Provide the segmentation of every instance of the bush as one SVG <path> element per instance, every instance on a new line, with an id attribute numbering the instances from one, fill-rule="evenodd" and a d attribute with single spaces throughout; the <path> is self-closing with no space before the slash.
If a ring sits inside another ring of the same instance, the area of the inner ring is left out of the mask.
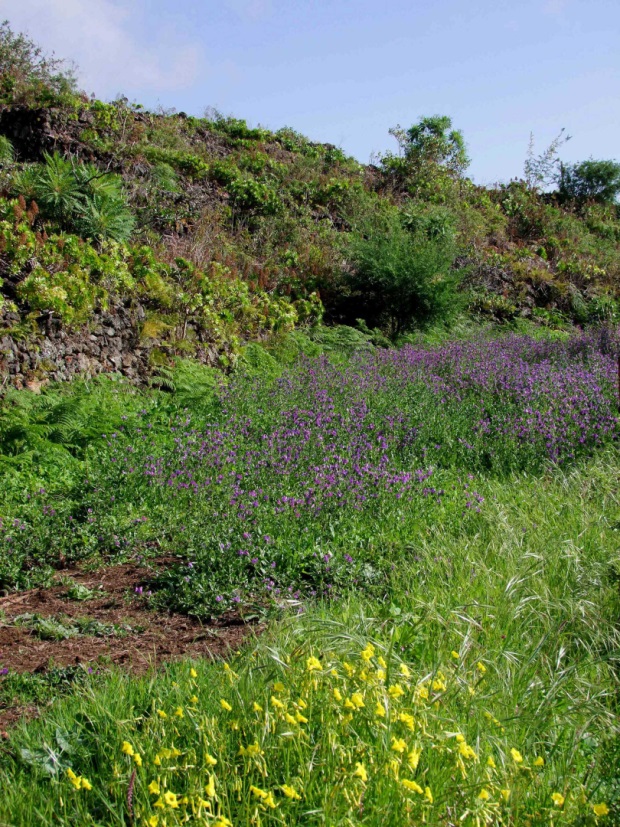
<path id="1" fill-rule="evenodd" d="M 348 277 L 356 316 L 363 318 L 370 327 L 385 327 L 393 337 L 410 330 L 417 324 L 424 324 L 440 316 L 449 316 L 459 303 L 456 291 L 460 278 L 459 274 L 451 269 L 455 256 L 455 244 L 451 233 L 430 234 L 426 226 L 415 232 L 408 231 L 403 225 L 399 213 L 394 213 L 386 218 L 384 226 L 374 225 L 367 233 L 353 235 L 349 252 L 352 269 Z"/>

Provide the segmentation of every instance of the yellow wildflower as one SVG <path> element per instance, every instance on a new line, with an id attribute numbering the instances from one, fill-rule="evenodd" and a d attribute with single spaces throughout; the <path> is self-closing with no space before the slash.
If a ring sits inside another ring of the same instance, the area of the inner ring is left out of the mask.
<path id="1" fill-rule="evenodd" d="M 164 710 L 160 709 L 157 710 L 157 715 L 162 719 L 164 719 L 168 717 L 166 712 Z"/>
<path id="2" fill-rule="evenodd" d="M 485 801 L 489 799 L 490 798 L 490 794 L 486 788 L 483 788 L 480 792 L 478 796 L 478 798 Z"/>
<path id="3" fill-rule="evenodd" d="M 496 762 L 495 762 L 493 757 L 492 756 L 489 756 L 488 760 L 487 758 L 487 766 L 494 769 L 495 767 L 496 769 Z"/>
<path id="4" fill-rule="evenodd" d="M 241 746 L 239 750 L 239 754 L 243 756 L 253 757 L 258 756 L 263 754 L 261 748 L 256 740 L 254 743 L 245 747 Z"/>
<path id="5" fill-rule="evenodd" d="M 345 661 L 344 660 L 343 665 L 343 666 L 348 676 L 348 677 L 352 677 L 355 673 L 355 669 L 352 665 Z"/>
<path id="6" fill-rule="evenodd" d="M 190 698 L 190 703 L 194 705 L 198 704 L 199 702 L 198 696 L 194 695 Z"/>
<path id="7" fill-rule="evenodd" d="M 173 809 L 179 808 L 178 796 L 174 792 L 168 791 L 164 793 L 163 799 L 166 805 Z"/>
<path id="8" fill-rule="evenodd" d="M 265 805 L 273 809 L 274 809 L 278 806 L 277 805 L 273 797 L 273 793 L 270 791 L 264 799 L 263 802 Z"/>
<path id="9" fill-rule="evenodd" d="M 432 804 L 434 800 L 433 797 L 430 787 L 426 786 L 425 789 L 424 794 L 429 803 Z"/>
<path id="10" fill-rule="evenodd" d="M 381 682 L 385 681 L 386 675 L 386 673 L 384 669 L 378 669 L 376 673 L 377 681 Z"/>
<path id="11" fill-rule="evenodd" d="M 301 697 L 296 704 L 300 709 L 305 709 L 307 708 L 307 704 Z"/>
<path id="12" fill-rule="evenodd" d="M 297 711 L 295 715 L 295 716 L 297 723 L 308 723 L 308 719 L 304 716 L 298 711 Z"/>
<path id="13" fill-rule="evenodd" d="M 196 678 L 198 677 L 198 674 L 196 670 L 192 667 L 191 669 L 190 667 L 190 677 L 195 679 Z"/>
<path id="14" fill-rule="evenodd" d="M 523 758 L 521 754 L 517 749 L 513 748 L 509 751 L 512 757 L 514 762 L 518 764 L 523 762 Z"/>
<path id="15" fill-rule="evenodd" d="M 355 777 L 359 777 L 363 783 L 366 783 L 368 779 L 368 775 L 366 770 L 364 764 L 360 762 L 357 762 L 355 771 L 351 774 Z"/>
<path id="16" fill-rule="evenodd" d="M 533 763 L 533 765 L 537 767 L 541 767 L 544 766 L 544 758 L 540 756 L 539 756 L 537 757 L 536 757 Z"/>
<path id="17" fill-rule="evenodd" d="M 560 808 L 562 807 L 565 801 L 565 797 L 560 793 L 555 792 L 551 795 L 554 805 Z"/>
<path id="18" fill-rule="evenodd" d="M 134 750 L 132 746 L 128 741 L 124 741 L 121 748 L 122 753 L 123 753 L 129 756 L 133 756 L 134 754 Z"/>
<path id="19" fill-rule="evenodd" d="M 220 699 L 220 705 L 224 710 L 229 712 L 232 711 L 232 707 L 226 700 L 222 699 Z"/>
<path id="20" fill-rule="evenodd" d="M 377 662 L 381 668 L 386 669 L 387 669 L 387 664 L 385 660 L 382 656 L 377 657 Z"/>
<path id="21" fill-rule="evenodd" d="M 608 815 L 609 809 L 605 802 L 593 805 L 593 811 L 596 817 Z"/>
<path id="22" fill-rule="evenodd" d="M 285 712 L 285 720 L 290 724 L 294 726 L 296 726 L 298 722 L 294 716 L 287 712 L 286 714 Z"/>
<path id="23" fill-rule="evenodd" d="M 160 789 L 159 785 L 157 781 L 153 780 L 148 786 L 148 789 L 151 794 L 155 795 L 159 795 L 160 793 Z"/>
<path id="24" fill-rule="evenodd" d="M 157 754 L 154 759 L 152 763 L 156 766 L 161 766 L 161 759 L 159 754 Z"/>
<path id="25" fill-rule="evenodd" d="M 141 767 L 143 763 L 141 755 L 139 753 L 135 753 L 133 757 L 136 766 Z"/>
<path id="26" fill-rule="evenodd" d="M 281 789 L 285 796 L 292 800 L 301 800 L 301 797 L 294 787 L 286 784 L 281 785 Z"/>
<path id="27" fill-rule="evenodd" d="M 268 794 L 267 792 L 251 784 L 250 790 L 254 796 L 262 800 L 266 799 Z"/>
<path id="28" fill-rule="evenodd" d="M 165 804 L 163 800 L 164 799 L 160 797 L 156 802 L 154 802 L 153 806 L 157 808 L 163 809 L 165 808 Z"/>
<path id="29" fill-rule="evenodd" d="M 351 699 L 353 703 L 356 708 L 363 708 L 365 705 L 362 694 L 358 692 L 352 693 Z"/>
<path id="30" fill-rule="evenodd" d="M 277 708 L 282 709 L 284 709 L 284 704 L 278 699 L 274 696 L 273 697 L 272 695 L 270 700 L 272 705 Z"/>
<path id="31" fill-rule="evenodd" d="M 477 759 L 477 755 L 471 746 L 470 746 L 464 741 L 459 744 L 459 752 L 464 758 L 469 759 L 473 759 L 473 760 Z"/>
<path id="32" fill-rule="evenodd" d="M 404 739 L 393 738 L 391 748 L 392 750 L 400 753 L 404 752 L 407 747 L 407 745 Z"/>
<path id="33" fill-rule="evenodd" d="M 397 699 L 405 694 L 403 689 L 399 684 L 394 684 L 388 688 L 388 693 L 393 699 Z"/>
<path id="34" fill-rule="evenodd" d="M 458 660 L 460 659 L 460 655 L 457 651 L 453 650 L 452 649 L 451 656 L 453 659 Z"/>
<path id="35" fill-rule="evenodd" d="M 432 681 L 432 687 L 433 691 L 442 692 L 446 690 L 446 683 L 441 679 L 437 678 Z"/>
<path id="36" fill-rule="evenodd" d="M 209 780 L 205 788 L 206 795 L 210 798 L 215 798 L 215 778 L 211 773 L 209 776 Z"/>
<path id="37" fill-rule="evenodd" d="M 252 707 L 254 712 L 260 713 L 263 712 L 263 707 L 259 704 L 257 702 L 253 702 L 253 706 Z"/>
<path id="38" fill-rule="evenodd" d="M 369 662 L 373 657 L 376 651 L 374 646 L 369 642 L 361 653 L 361 657 L 364 661 Z"/>
<path id="39" fill-rule="evenodd" d="M 285 685 L 280 682 L 275 682 L 273 686 L 273 691 L 278 692 L 284 692 L 285 690 Z"/>
<path id="40" fill-rule="evenodd" d="M 333 690 L 333 695 L 336 701 L 338 702 L 342 701 L 342 695 L 340 691 L 336 686 Z"/>
<path id="41" fill-rule="evenodd" d="M 412 770 L 416 770 L 417 769 L 422 750 L 422 748 L 418 747 L 414 747 L 408 754 L 407 761 Z"/>
<path id="42" fill-rule="evenodd" d="M 353 710 L 357 708 L 356 707 L 352 700 L 348 698 L 346 698 L 344 702 L 345 709 L 349 709 Z"/>
<path id="43" fill-rule="evenodd" d="M 485 665 L 482 662 L 478 661 L 476 665 L 476 668 L 480 674 L 484 675 L 486 673 L 487 669 Z"/>
<path id="44" fill-rule="evenodd" d="M 183 708 L 180 706 L 175 710 L 174 714 L 176 717 L 183 718 L 184 716 L 184 712 Z"/>
<path id="45" fill-rule="evenodd" d="M 409 669 L 406 664 L 402 663 L 400 665 L 400 671 L 401 675 L 405 678 L 409 678 L 411 675 L 411 673 Z"/>
<path id="46" fill-rule="evenodd" d="M 92 785 L 87 778 L 83 777 L 81 777 L 81 787 L 86 790 L 90 790 L 92 789 Z"/>
<path id="47" fill-rule="evenodd" d="M 406 779 L 402 779 L 401 782 L 402 784 L 407 790 L 415 792 L 419 794 L 425 793 L 421 786 L 414 781 Z"/>
<path id="48" fill-rule="evenodd" d="M 213 823 L 212 827 L 233 827 L 232 822 L 223 816 L 219 816 L 217 820 Z"/>
<path id="49" fill-rule="evenodd" d="M 322 671 L 323 667 L 319 659 L 313 656 L 307 658 L 306 665 L 308 672 L 316 671 Z"/>
<path id="50" fill-rule="evenodd" d="M 154 816 L 150 816 L 147 822 L 148 827 L 157 827 L 159 820 L 157 816 L 153 815 Z"/>
<path id="51" fill-rule="evenodd" d="M 419 685 L 421 686 L 417 687 L 416 692 L 417 697 L 423 699 L 423 700 L 427 700 L 429 696 L 429 692 L 427 687 L 424 685 Z"/>
<path id="52" fill-rule="evenodd" d="M 501 789 L 500 792 L 503 799 L 505 803 L 507 803 L 510 797 L 511 793 L 509 789 Z"/>
<path id="53" fill-rule="evenodd" d="M 403 723 L 412 731 L 414 730 L 415 723 L 413 715 L 409 714 L 410 713 L 401 712 L 398 717 L 398 720 Z"/>
<path id="54" fill-rule="evenodd" d="M 208 753 L 207 753 L 205 757 L 205 763 L 209 766 L 211 767 L 216 765 L 217 763 L 217 759 Z"/>
<path id="55" fill-rule="evenodd" d="M 380 702 L 378 701 L 375 708 L 375 715 L 378 717 L 385 717 L 386 713 L 384 705 Z"/>

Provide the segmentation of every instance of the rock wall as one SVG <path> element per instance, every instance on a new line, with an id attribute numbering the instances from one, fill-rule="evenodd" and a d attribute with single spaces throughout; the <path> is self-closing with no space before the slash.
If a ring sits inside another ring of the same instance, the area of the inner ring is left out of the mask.
<path id="1" fill-rule="evenodd" d="M 0 313 L 0 391 L 9 387 L 37 389 L 48 381 L 66 381 L 79 377 L 91 377 L 103 373 L 118 373 L 137 383 L 144 383 L 152 371 L 153 351 L 157 350 L 158 360 L 174 355 L 174 350 L 170 345 L 154 340 L 140 341 L 139 326 L 144 317 L 143 307 L 134 305 L 130 308 L 120 306 L 95 314 L 87 327 L 74 331 L 68 330 L 51 318 L 41 318 L 38 322 L 38 330 L 26 336 L 10 333 L 21 320 L 19 314 L 10 312 Z M 216 347 L 200 344 L 192 355 L 207 364 L 217 365 L 219 355 Z"/>

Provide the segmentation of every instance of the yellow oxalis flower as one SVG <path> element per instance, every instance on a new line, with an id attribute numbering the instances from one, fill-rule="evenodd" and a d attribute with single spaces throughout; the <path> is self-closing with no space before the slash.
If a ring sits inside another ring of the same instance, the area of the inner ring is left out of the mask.
<path id="1" fill-rule="evenodd" d="M 222 699 L 220 699 L 220 706 L 226 711 L 232 711 L 232 707 L 226 700 Z"/>
<path id="2" fill-rule="evenodd" d="M 460 655 L 457 651 L 453 650 L 452 649 L 451 656 L 453 659 L 458 660 L 460 659 Z"/>
<path id="3" fill-rule="evenodd" d="M 353 703 L 356 708 L 363 708 L 365 705 L 362 694 L 358 692 L 352 693 L 351 699 Z"/>
<path id="4" fill-rule="evenodd" d="M 404 739 L 393 738 L 391 748 L 392 750 L 400 753 L 404 752 L 407 747 L 407 745 Z"/>
<path id="5" fill-rule="evenodd" d="M 241 746 L 239 750 L 239 754 L 243 756 L 253 757 L 257 756 L 262 755 L 262 751 L 260 746 L 258 742 L 254 742 L 254 743 L 245 747 Z"/>
<path id="6" fill-rule="evenodd" d="M 232 822 L 223 816 L 219 816 L 217 820 L 213 823 L 212 827 L 233 827 Z"/>
<path id="7" fill-rule="evenodd" d="M 208 753 L 207 753 L 205 757 L 205 763 L 209 766 L 211 767 L 216 765 L 217 763 L 217 759 Z"/>
<path id="8" fill-rule="evenodd" d="M 81 787 L 86 790 L 92 790 L 92 785 L 87 778 L 83 777 L 81 779 Z"/>
<path id="9" fill-rule="evenodd" d="M 357 708 L 356 707 L 352 700 L 348 698 L 346 698 L 344 702 L 345 709 L 349 709 L 353 710 Z"/>
<path id="10" fill-rule="evenodd" d="M 562 807 L 565 801 L 565 797 L 560 793 L 555 792 L 551 795 L 554 805 L 558 807 Z"/>
<path id="11" fill-rule="evenodd" d="M 295 715 L 296 721 L 299 723 L 308 723 L 308 719 L 304 716 L 300 713 L 302 712 L 297 711 Z"/>
<path id="12" fill-rule="evenodd" d="M 414 716 L 408 713 L 402 712 L 398 715 L 398 720 L 403 723 L 413 732 L 415 725 Z"/>
<path id="13" fill-rule="evenodd" d="M 342 701 L 342 695 L 340 691 L 336 686 L 333 690 L 333 695 L 335 699 L 338 703 Z"/>
<path id="14" fill-rule="evenodd" d="M 192 667 L 191 669 L 190 667 L 190 677 L 195 679 L 196 678 L 198 677 L 198 674 L 196 670 Z"/>
<path id="15" fill-rule="evenodd" d="M 425 789 L 424 794 L 429 803 L 432 804 L 434 800 L 433 797 L 430 787 L 426 786 Z"/>
<path id="16" fill-rule="evenodd" d="M 493 757 L 492 756 L 488 756 L 490 757 L 487 760 L 487 766 L 489 766 L 491 768 L 496 768 L 496 763 Z"/>
<path id="17" fill-rule="evenodd" d="M 464 758 L 473 760 L 477 759 L 477 755 L 473 748 L 463 741 L 459 745 L 459 752 Z"/>
<path id="18" fill-rule="evenodd" d="M 183 718 L 184 716 L 184 712 L 183 708 L 180 706 L 175 710 L 174 714 L 176 717 Z"/>
<path id="19" fill-rule="evenodd" d="M 523 756 L 517 749 L 513 748 L 510 750 L 511 758 L 512 756 L 514 762 L 518 764 L 523 762 Z"/>
<path id="20" fill-rule="evenodd" d="M 416 770 L 418 766 L 420 757 L 423 748 L 415 747 L 409 752 L 408 756 L 407 761 L 412 770 Z"/>
<path id="21" fill-rule="evenodd" d="M 166 805 L 173 809 L 179 808 L 178 796 L 174 792 L 168 791 L 164 793 L 164 801 Z"/>
<path id="22" fill-rule="evenodd" d="M 197 696 L 195 695 L 193 695 L 190 699 L 190 703 L 194 705 L 198 704 L 199 700 Z"/>
<path id="23" fill-rule="evenodd" d="M 539 756 L 537 757 L 536 757 L 533 763 L 533 765 L 537 767 L 541 767 L 544 766 L 544 758 L 540 756 Z"/>
<path id="24" fill-rule="evenodd" d="M 148 827 L 158 827 L 159 821 L 159 817 L 154 815 L 149 817 L 148 822 L 147 820 Z"/>
<path id="25" fill-rule="evenodd" d="M 160 709 L 157 710 L 157 715 L 162 719 L 164 719 L 168 717 L 166 712 L 164 710 Z"/>
<path id="26" fill-rule="evenodd" d="M 384 705 L 380 702 L 378 701 L 375 708 L 375 715 L 378 717 L 385 717 L 386 713 Z"/>
<path id="27" fill-rule="evenodd" d="M 278 699 L 275 696 L 271 696 L 270 700 L 272 705 L 275 707 L 280 709 L 284 709 L 284 704 Z"/>
<path id="28" fill-rule="evenodd" d="M 437 678 L 432 681 L 432 687 L 433 691 L 443 692 L 447 689 L 445 681 L 439 678 Z"/>
<path id="29" fill-rule="evenodd" d="M 490 794 L 486 788 L 483 788 L 480 792 L 478 796 L 478 798 L 485 801 L 489 799 L 490 798 Z"/>
<path id="30" fill-rule="evenodd" d="M 134 750 L 132 746 L 128 741 L 124 741 L 121 748 L 121 752 L 129 756 L 133 756 L 134 754 Z"/>
<path id="31" fill-rule="evenodd" d="M 281 789 L 285 796 L 292 800 L 301 800 L 301 797 L 294 787 L 286 784 L 281 785 Z"/>
<path id="32" fill-rule="evenodd" d="M 400 667 L 400 671 L 401 675 L 405 678 L 407 678 L 411 677 L 411 673 L 409 669 L 406 664 L 402 663 L 401 663 Z"/>
<path id="33" fill-rule="evenodd" d="M 343 665 L 348 677 L 352 677 L 355 673 L 355 669 L 352 665 L 345 661 L 344 660 Z"/>
<path id="34" fill-rule="evenodd" d="M 375 654 L 375 647 L 370 643 L 368 643 L 365 648 L 361 652 L 361 657 L 364 661 L 368 662 L 372 659 Z"/>
<path id="35" fill-rule="evenodd" d="M 593 805 L 593 811 L 596 816 L 604 816 L 609 813 L 609 809 L 605 802 Z"/>
<path id="36" fill-rule="evenodd" d="M 252 708 L 254 712 L 260 713 L 263 712 L 263 707 L 259 704 L 257 702 L 253 702 Z"/>
<path id="37" fill-rule="evenodd" d="M 501 789 L 500 792 L 503 799 L 505 803 L 507 803 L 510 797 L 511 793 L 509 789 Z"/>
<path id="38" fill-rule="evenodd" d="M 285 690 L 285 685 L 280 682 L 275 682 L 273 686 L 273 691 L 278 692 L 284 692 Z"/>
<path id="39" fill-rule="evenodd" d="M 387 664 L 385 660 L 382 656 L 378 656 L 377 661 L 378 665 L 383 669 L 387 669 Z"/>
<path id="40" fill-rule="evenodd" d="M 323 667 L 319 659 L 313 656 L 307 658 L 306 665 L 308 672 L 316 671 L 323 671 Z"/>
<path id="41" fill-rule="evenodd" d="M 141 767 L 143 762 L 142 759 L 141 755 L 139 753 L 135 753 L 133 757 L 136 766 Z"/>
<path id="42" fill-rule="evenodd" d="M 405 694 L 403 689 L 399 684 L 394 684 L 388 688 L 388 693 L 393 699 L 397 699 Z"/>
<path id="43" fill-rule="evenodd" d="M 296 726 L 298 722 L 294 716 L 287 712 L 286 714 L 285 712 L 285 720 L 290 724 Z"/>
<path id="44" fill-rule="evenodd" d="M 422 795 L 424 791 L 421 786 L 414 781 L 406 779 L 402 779 L 401 782 L 405 789 L 415 792 Z"/>
<path id="45" fill-rule="evenodd" d="M 160 793 L 160 789 L 159 785 L 157 781 L 153 780 L 148 786 L 148 789 L 151 794 L 155 795 L 159 795 Z"/>
<path id="46" fill-rule="evenodd" d="M 355 771 L 351 774 L 355 777 L 360 778 L 363 783 L 366 783 L 368 779 L 368 775 L 366 770 L 364 764 L 360 762 L 357 762 Z"/>
<path id="47" fill-rule="evenodd" d="M 479 674 L 485 674 L 487 670 L 486 666 L 481 662 L 479 660 L 476 665 L 476 669 L 481 673 Z"/>
<path id="48" fill-rule="evenodd" d="M 205 792 L 209 798 L 214 798 L 216 793 L 215 792 L 215 777 L 210 773 L 208 782 L 205 788 Z"/>

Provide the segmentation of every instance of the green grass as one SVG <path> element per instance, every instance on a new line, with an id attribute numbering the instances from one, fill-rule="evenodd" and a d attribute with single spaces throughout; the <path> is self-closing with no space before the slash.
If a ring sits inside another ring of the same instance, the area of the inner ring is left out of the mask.
<path id="1" fill-rule="evenodd" d="M 206 662 L 177 664 L 139 680 L 117 672 L 88 681 L 79 693 L 57 701 L 44 717 L 15 731 L 0 758 L 0 824 L 145 824 L 218 823 L 215 812 L 237 825 L 262 824 L 571 824 L 620 824 L 620 790 L 618 786 L 618 596 L 620 503 L 617 488 L 620 455 L 612 450 L 570 471 L 486 481 L 481 489 L 488 505 L 473 524 L 423 524 L 409 560 L 393 571 L 389 601 L 351 599 L 285 613 L 281 623 L 230 661 L 230 669 Z M 398 683 L 405 694 L 394 699 L 386 689 Z M 288 799 L 282 786 L 291 786 L 302 799 Z M 139 756 L 139 760 L 121 751 L 125 740 Z M 310 657 L 318 657 L 322 669 L 308 671 Z M 605 803 L 610 814 L 596 816 L 593 807 Z M 255 744 L 261 753 L 242 755 L 240 749 Z M 68 775 L 69 769 L 92 786 L 90 790 Z M 473 752 L 459 752 L 458 733 Z M 414 781 L 424 792 L 405 788 L 403 780 Z M 380 675 L 379 655 L 386 660 L 385 682 Z M 376 716 L 376 703 L 383 704 L 386 716 Z M 554 793 L 564 797 L 562 807 L 553 802 Z M 160 791 L 155 795 L 147 787 L 154 781 Z M 298 713 L 308 720 L 291 723 Z"/>

